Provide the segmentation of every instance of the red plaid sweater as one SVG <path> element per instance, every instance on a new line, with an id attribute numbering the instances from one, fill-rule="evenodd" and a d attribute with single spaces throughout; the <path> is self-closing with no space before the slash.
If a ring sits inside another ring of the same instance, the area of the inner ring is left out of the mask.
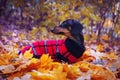
<path id="1" fill-rule="evenodd" d="M 34 56 L 39 57 L 43 54 L 47 54 L 48 53 L 51 57 L 52 55 L 52 58 L 58 61 L 64 61 L 69 63 L 73 63 L 77 61 L 79 59 L 77 58 L 70 53 L 67 49 L 64 42 L 66 41 L 64 40 L 45 40 L 47 41 L 40 40 L 42 41 L 35 42 L 27 46 L 23 49 L 21 51 L 22 54 L 26 53 L 24 52 L 30 49 L 31 47 L 32 49 L 31 54 L 34 54 Z"/>

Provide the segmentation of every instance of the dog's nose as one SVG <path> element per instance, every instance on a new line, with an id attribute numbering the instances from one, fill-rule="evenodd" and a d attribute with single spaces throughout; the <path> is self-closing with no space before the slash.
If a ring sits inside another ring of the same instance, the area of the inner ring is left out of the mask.
<path id="1" fill-rule="evenodd" d="M 50 31 L 53 32 L 54 32 L 54 28 L 51 28 Z"/>
<path id="2" fill-rule="evenodd" d="M 55 27 L 50 29 L 52 33 L 58 34 L 62 34 L 63 33 L 61 28 L 57 26 Z"/>

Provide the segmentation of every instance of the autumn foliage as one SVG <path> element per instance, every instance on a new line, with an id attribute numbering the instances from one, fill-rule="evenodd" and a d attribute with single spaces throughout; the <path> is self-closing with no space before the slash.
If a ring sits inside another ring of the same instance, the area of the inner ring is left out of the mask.
<path id="1" fill-rule="evenodd" d="M 89 54 L 85 54 L 84 59 L 83 57 L 82 61 L 78 61 L 77 63 L 71 64 L 64 63 L 54 62 L 53 61 L 49 55 L 47 54 L 42 55 L 42 57 L 40 59 L 32 58 L 33 57 L 31 53 L 30 55 L 28 50 L 26 53 L 26 54 L 20 57 L 13 52 L 14 53 L 8 53 L 0 55 L 0 73 L 8 78 L 8 79 L 13 80 L 19 79 L 24 80 L 22 79 L 33 80 L 58 80 L 58 79 L 62 80 L 66 80 L 70 79 L 74 80 L 78 79 L 79 80 L 89 79 L 94 80 L 115 80 L 115 76 L 109 69 L 102 66 L 93 64 L 88 62 L 89 57 L 85 57 Z"/>
<path id="2" fill-rule="evenodd" d="M 0 0 L 0 80 L 8 79 L 9 80 L 115 80 L 120 78 L 120 22 L 120 4 L 119 0 Z M 52 28 L 57 25 L 58 25 L 63 21 L 70 18 L 78 20 L 79 22 L 83 24 L 84 28 L 83 33 L 85 42 L 86 50 L 84 54 L 79 60 L 79 61 L 73 64 L 54 62 L 48 54 L 42 55 L 40 59 L 33 58 L 33 54 L 29 54 L 29 50 L 25 55 L 18 55 L 18 51 L 23 48 L 23 47 L 29 43 L 40 40 L 55 39 L 62 39 L 67 37 L 60 35 L 55 35 L 50 32 L 50 28 Z"/>

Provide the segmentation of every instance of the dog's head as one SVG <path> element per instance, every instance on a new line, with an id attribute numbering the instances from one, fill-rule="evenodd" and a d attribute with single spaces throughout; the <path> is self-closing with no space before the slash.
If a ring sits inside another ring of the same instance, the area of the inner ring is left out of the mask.
<path id="1" fill-rule="evenodd" d="M 64 21 L 58 26 L 54 27 L 51 31 L 56 34 L 62 34 L 67 36 L 68 38 L 80 40 L 80 36 L 84 37 L 82 35 L 84 34 L 82 32 L 83 28 L 82 24 L 81 24 L 77 21 L 73 19 L 69 19 Z"/>

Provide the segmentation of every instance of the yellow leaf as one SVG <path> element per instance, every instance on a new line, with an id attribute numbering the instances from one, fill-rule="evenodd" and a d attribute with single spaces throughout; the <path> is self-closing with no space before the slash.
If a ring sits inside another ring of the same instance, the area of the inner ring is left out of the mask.
<path id="1" fill-rule="evenodd" d="M 4 59 L 7 59 L 8 61 L 12 58 L 11 57 L 10 55 L 6 53 L 5 55 L 4 53 L 4 57 L 3 55 Z"/>
<path id="2" fill-rule="evenodd" d="M 62 8 L 64 11 L 68 11 L 69 9 L 69 3 L 67 2 L 66 4 L 62 6 Z"/>
<path id="3" fill-rule="evenodd" d="M 112 19 L 108 18 L 105 20 L 104 26 L 103 24 L 104 28 L 112 28 L 113 26 L 113 24 Z"/>
<path id="4" fill-rule="evenodd" d="M 58 8 L 60 7 L 60 4 L 58 3 L 56 3 L 55 7 Z M 58 0 L 55 2 L 59 1 L 61 0 Z"/>
<path id="5" fill-rule="evenodd" d="M 41 25 L 39 28 L 42 35 L 44 35 L 48 33 L 47 29 L 45 27 L 41 27 Z"/>
<path id="6" fill-rule="evenodd" d="M 90 16 L 91 19 L 95 21 L 101 21 L 101 18 L 100 17 L 95 15 L 96 14 L 91 13 Z"/>
<path id="7" fill-rule="evenodd" d="M 120 35 L 120 25 L 118 24 L 117 23 L 115 29 L 114 27 L 114 32 L 119 34 L 117 35 Z"/>
<path id="8" fill-rule="evenodd" d="M 85 18 L 81 21 L 82 25 L 83 23 L 85 27 L 88 28 L 90 23 L 90 21 L 88 17 Z"/>
<path id="9" fill-rule="evenodd" d="M 90 68 L 89 69 L 89 64 L 88 63 L 83 61 L 84 62 L 80 62 L 80 66 L 79 66 L 81 71 L 85 72 L 89 70 Z"/>
<path id="10" fill-rule="evenodd" d="M 85 16 L 89 17 L 90 12 L 89 11 L 86 7 L 82 7 L 84 8 L 81 8 L 81 13 L 84 17 Z"/>
<path id="11" fill-rule="evenodd" d="M 49 63 L 53 61 L 49 55 L 50 54 L 43 54 L 40 59 L 41 65 L 41 66 L 45 66 L 49 64 Z"/>
<path id="12" fill-rule="evenodd" d="M 0 66 L 3 65 L 7 64 L 5 62 L 1 57 L 0 60 Z"/>
<path id="13" fill-rule="evenodd" d="M 45 62 L 48 60 L 49 56 L 48 54 L 43 54 L 41 58 L 40 57 L 40 61 L 44 63 Z"/>
<path id="14" fill-rule="evenodd" d="M 29 72 L 31 73 L 28 73 L 32 75 L 32 79 L 39 80 L 56 80 L 54 76 L 48 73 L 43 73 L 33 70 L 35 71 Z"/>
<path id="15" fill-rule="evenodd" d="M 66 79 L 67 75 L 66 72 L 63 72 L 63 66 L 61 65 L 59 66 L 57 67 L 59 68 L 55 68 L 52 74 L 55 76 L 56 80 L 68 80 Z"/>
<path id="16" fill-rule="evenodd" d="M 74 0 L 71 0 L 72 2 L 73 3 L 74 3 L 74 8 L 78 6 L 80 6 L 84 4 L 84 2 L 80 1 L 76 2 L 76 0 L 73 1 L 75 2 L 72 1 Z"/>
<path id="17" fill-rule="evenodd" d="M 25 58 L 32 58 L 33 56 L 34 55 L 30 53 L 32 49 L 31 47 L 31 49 L 25 52 L 23 56 Z"/>
<path id="18" fill-rule="evenodd" d="M 72 74 L 68 76 L 71 76 L 73 78 L 77 77 L 75 76 L 80 76 L 81 73 L 80 72 L 79 66 L 73 65 L 75 66 L 72 66 L 68 69 L 70 69 L 70 74 Z"/>
<path id="19" fill-rule="evenodd" d="M 100 78 L 102 80 L 116 80 L 116 78 L 113 72 L 112 72 L 108 69 L 104 67 L 95 65 L 90 65 L 90 70 L 91 68 L 92 72 L 91 76 L 92 80 L 100 80 L 97 78 Z"/>
<path id="20" fill-rule="evenodd" d="M 100 43 L 97 47 L 96 51 L 104 51 L 104 46 L 101 44 Z"/>
<path id="21" fill-rule="evenodd" d="M 84 40 L 89 41 L 91 39 L 90 35 L 86 34 L 84 34 Z"/>
<path id="22" fill-rule="evenodd" d="M 18 34 L 19 39 L 21 40 L 25 39 L 25 35 L 23 34 Z"/>
<path id="23" fill-rule="evenodd" d="M 94 12 L 94 6 L 89 5 L 87 6 L 86 7 L 90 14 L 93 14 Z"/>
<path id="24" fill-rule="evenodd" d="M 70 12 L 68 11 L 66 12 L 62 12 L 64 13 L 59 16 L 58 17 L 60 21 L 63 21 L 70 18 Z"/>
<path id="25" fill-rule="evenodd" d="M 37 63 L 38 59 L 34 58 L 33 58 L 29 61 L 32 63 Z"/>
<path id="26" fill-rule="evenodd" d="M 9 64 L 11 59 L 11 58 L 10 54 L 6 53 L 4 54 L 0 54 L 0 65 L 2 65 Z"/>
<path id="27" fill-rule="evenodd" d="M 80 59 L 80 61 L 91 62 L 95 60 L 96 58 L 94 56 L 90 55 L 90 51 L 88 50 L 86 50 L 83 55 L 84 56 L 80 57 L 79 61 Z"/>
<path id="28" fill-rule="evenodd" d="M 79 12 L 73 12 L 72 15 L 74 19 L 77 19 L 81 17 Z"/>
<path id="29" fill-rule="evenodd" d="M 67 63 L 63 65 L 63 71 L 68 73 L 70 71 Z"/>
<path id="30" fill-rule="evenodd" d="M 105 56 L 105 57 L 109 59 L 110 60 L 114 60 L 118 58 L 118 56 L 113 52 L 110 53 Z"/>
<path id="31" fill-rule="evenodd" d="M 66 12 L 64 15 L 65 18 L 69 18 L 70 17 L 70 13 Z"/>
<path id="32" fill-rule="evenodd" d="M 91 40 L 93 41 L 97 39 L 97 35 L 93 32 L 92 34 L 91 32 Z"/>
<path id="33" fill-rule="evenodd" d="M 34 27 L 33 28 L 31 32 L 32 35 L 34 35 L 40 30 L 38 28 Z"/>

